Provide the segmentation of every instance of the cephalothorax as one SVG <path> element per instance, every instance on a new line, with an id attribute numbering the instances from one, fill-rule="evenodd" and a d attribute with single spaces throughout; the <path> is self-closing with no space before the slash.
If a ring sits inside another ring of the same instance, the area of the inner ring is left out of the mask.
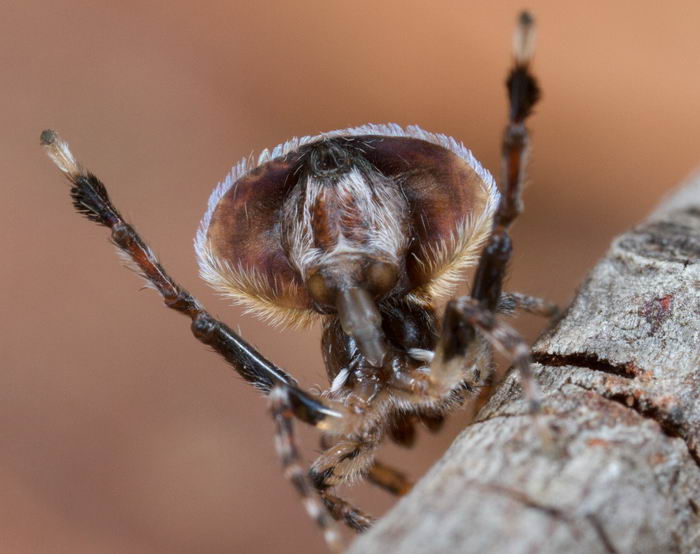
<path id="1" fill-rule="evenodd" d="M 322 353 L 331 386 L 319 395 L 304 392 L 290 375 L 267 360 L 226 325 L 215 319 L 165 272 L 150 249 L 113 206 L 102 183 L 78 164 L 66 144 L 52 130 L 42 133 L 42 141 L 52 159 L 74 184 L 71 192 L 77 211 L 112 230 L 112 240 L 136 265 L 148 282 L 162 294 L 168 306 L 191 317 L 193 334 L 221 354 L 241 376 L 269 396 L 277 428 L 277 447 L 287 474 L 301 494 L 309 514 L 321 524 L 330 547 L 341 548 L 332 520 L 341 520 L 358 531 L 372 524 L 369 516 L 331 493 L 334 487 L 364 477 L 399 495 L 411 487 L 401 473 L 376 461 L 375 451 L 386 436 L 403 445 L 412 444 L 416 422 L 435 430 L 449 410 L 470 400 L 473 412 L 488 396 L 491 382 L 497 382 L 492 361 L 493 347 L 509 355 L 521 373 L 525 394 L 534 413 L 538 408 L 536 387 L 529 373 L 529 349 L 513 330 L 496 319 L 496 313 L 522 308 L 551 317 L 556 308 L 535 298 L 502 293 L 501 287 L 512 248 L 507 230 L 521 209 L 520 195 L 528 144 L 524 122 L 538 98 L 538 89 L 530 70 L 533 19 L 522 13 L 515 38 L 515 63 L 508 80 L 510 115 L 503 142 L 503 191 L 500 195 L 492 177 L 459 141 L 415 127 L 368 125 L 289 141 L 261 154 L 254 165 L 244 159 L 214 191 L 194 243 L 202 275 L 213 287 L 277 324 L 304 325 L 319 319 L 323 326 Z M 292 433 L 293 417 L 320 429 L 324 451 L 307 472 L 302 469 Z M 463 269 L 479 261 L 470 295 L 449 301 L 442 317 L 437 316 L 435 301 L 451 292 Z"/>

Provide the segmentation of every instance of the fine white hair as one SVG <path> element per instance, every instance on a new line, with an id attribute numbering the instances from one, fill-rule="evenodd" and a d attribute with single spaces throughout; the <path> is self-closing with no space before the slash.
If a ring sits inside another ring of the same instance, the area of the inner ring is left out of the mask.
<path id="1" fill-rule="evenodd" d="M 295 137 L 268 150 L 264 150 L 256 157 L 243 158 L 215 188 L 209 197 L 207 209 L 201 221 L 194 240 L 195 251 L 202 278 L 225 295 L 274 324 L 293 324 L 306 325 L 315 319 L 311 311 L 277 306 L 274 301 L 275 291 L 268 289 L 253 268 L 232 267 L 226 260 L 219 259 L 213 252 L 207 237 L 213 215 L 220 201 L 235 184 L 259 165 L 281 158 L 307 144 L 338 136 L 380 136 L 414 138 L 438 145 L 456 154 L 477 174 L 482 184 L 485 203 L 482 213 L 465 215 L 462 221 L 458 222 L 452 234 L 436 244 L 426 245 L 423 257 L 434 272 L 434 279 L 422 292 L 439 297 L 450 293 L 464 268 L 474 263 L 477 254 L 489 232 L 493 215 L 498 204 L 499 194 L 494 178 L 462 143 L 447 135 L 428 132 L 415 125 L 404 127 L 394 124 L 367 124 L 361 126 L 338 130 L 311 136 Z M 386 233 L 376 234 L 377 246 L 394 240 L 401 235 L 391 232 L 395 222 L 391 218 L 386 218 Z M 302 273 L 306 264 L 301 253 L 293 262 Z M 394 245 L 383 244 L 381 250 L 395 250 Z M 273 283 L 277 291 L 288 285 Z M 421 293 L 412 294 L 418 302 Z M 305 252 L 309 255 L 315 254 L 312 249 Z M 381 211 L 377 211 L 378 216 L 386 215 Z M 354 181 L 350 180 L 346 182 L 350 187 Z"/>

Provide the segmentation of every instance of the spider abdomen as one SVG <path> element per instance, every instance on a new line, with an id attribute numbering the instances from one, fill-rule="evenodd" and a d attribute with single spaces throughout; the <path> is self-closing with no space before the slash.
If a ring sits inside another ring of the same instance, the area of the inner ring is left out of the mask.
<path id="1" fill-rule="evenodd" d="M 499 195 L 492 177 L 462 144 L 447 136 L 429 133 L 415 127 L 403 129 L 395 125 L 370 125 L 292 140 L 260 155 L 253 168 L 244 159 L 214 191 L 195 241 L 202 277 L 224 294 L 275 324 L 307 324 L 326 310 L 310 292 L 309 279 L 322 268 L 331 268 L 338 277 L 393 285 L 393 289 L 381 292 L 427 298 L 449 293 L 459 272 L 472 263 L 488 233 Z"/>

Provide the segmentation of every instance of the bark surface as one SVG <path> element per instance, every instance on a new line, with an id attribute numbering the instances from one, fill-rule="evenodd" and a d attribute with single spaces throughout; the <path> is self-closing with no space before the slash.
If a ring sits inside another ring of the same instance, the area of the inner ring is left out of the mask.
<path id="1" fill-rule="evenodd" d="M 403 500 L 351 546 L 350 553 L 584 553 L 700 553 L 700 174 L 696 176 L 659 207 L 647 221 L 614 240 L 606 256 L 592 269 L 562 320 L 533 346 L 533 368 L 545 396 L 543 421 L 553 430 L 555 449 L 544 448 L 531 417 L 526 415 L 517 375 L 511 374 L 480 414 L 478 422 L 464 430 L 443 457 Z"/>

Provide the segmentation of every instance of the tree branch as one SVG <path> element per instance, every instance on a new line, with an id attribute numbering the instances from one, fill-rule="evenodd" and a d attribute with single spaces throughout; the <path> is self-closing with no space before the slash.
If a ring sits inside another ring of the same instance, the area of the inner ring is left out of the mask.
<path id="1" fill-rule="evenodd" d="M 615 239 L 606 255 L 590 273 L 562 320 L 533 346 L 534 369 L 545 396 L 543 420 L 552 428 L 558 453 L 545 450 L 522 400 L 517 375 L 511 374 L 481 413 L 477 423 L 465 429 L 442 458 L 415 488 L 350 549 L 351 553 L 391 552 L 460 553 L 578 552 L 595 553 L 700 552 L 700 174 L 661 205 L 646 222 Z"/>

